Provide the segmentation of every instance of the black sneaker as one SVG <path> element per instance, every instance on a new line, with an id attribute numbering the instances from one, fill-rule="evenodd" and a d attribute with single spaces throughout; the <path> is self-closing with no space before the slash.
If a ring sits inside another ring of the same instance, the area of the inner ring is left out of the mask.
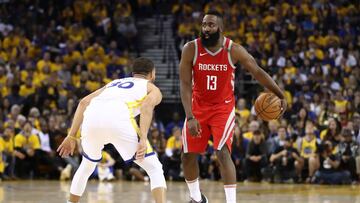
<path id="1" fill-rule="evenodd" d="M 208 203 L 208 201 L 207 197 L 203 194 L 201 194 L 201 200 L 198 202 L 192 199 L 191 199 L 189 203 Z"/>

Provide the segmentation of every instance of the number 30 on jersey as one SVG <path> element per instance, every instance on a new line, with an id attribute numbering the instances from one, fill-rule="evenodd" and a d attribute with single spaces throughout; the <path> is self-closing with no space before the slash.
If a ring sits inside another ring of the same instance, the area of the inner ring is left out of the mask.
<path id="1" fill-rule="evenodd" d="M 217 76 L 207 75 L 207 90 L 216 90 L 217 88 Z"/>

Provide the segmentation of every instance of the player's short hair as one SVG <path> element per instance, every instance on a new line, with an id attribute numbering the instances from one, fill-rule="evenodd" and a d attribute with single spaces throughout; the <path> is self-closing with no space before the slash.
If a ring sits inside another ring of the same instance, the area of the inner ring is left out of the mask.
<path id="1" fill-rule="evenodd" d="M 133 64 L 132 69 L 133 74 L 139 74 L 146 75 L 152 72 L 155 67 L 153 62 L 149 59 L 144 57 L 140 57 L 135 59 Z"/>
<path id="2" fill-rule="evenodd" d="M 219 12 L 215 10 L 210 10 L 204 15 L 212 15 L 216 16 L 221 19 L 223 19 L 223 15 Z"/>
<path id="3" fill-rule="evenodd" d="M 211 10 L 209 11 L 204 15 L 213 15 L 217 17 L 217 19 L 219 26 L 223 29 L 224 27 L 223 14 L 215 10 Z"/>

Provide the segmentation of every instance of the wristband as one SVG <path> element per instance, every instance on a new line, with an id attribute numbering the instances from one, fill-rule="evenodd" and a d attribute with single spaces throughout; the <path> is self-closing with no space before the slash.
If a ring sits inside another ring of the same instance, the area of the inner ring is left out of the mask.
<path id="1" fill-rule="evenodd" d="M 193 120 L 191 119 L 195 119 L 195 117 L 193 116 L 189 117 L 188 116 L 187 121 Z"/>

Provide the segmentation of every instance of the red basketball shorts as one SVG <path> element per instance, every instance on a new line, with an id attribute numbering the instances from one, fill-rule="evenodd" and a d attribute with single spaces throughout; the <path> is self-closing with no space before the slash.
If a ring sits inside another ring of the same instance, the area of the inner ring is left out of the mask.
<path id="1" fill-rule="evenodd" d="M 206 150 L 211 134 L 213 138 L 213 146 L 215 150 L 221 150 L 225 143 L 231 153 L 232 138 L 233 134 L 235 125 L 235 109 L 233 101 L 227 104 L 215 105 L 200 105 L 195 101 L 193 101 L 193 106 L 192 106 L 194 117 L 199 121 L 201 128 L 201 132 L 200 137 L 195 137 L 191 136 L 187 125 L 187 121 L 185 119 L 184 127 L 182 133 L 183 149 L 185 153 L 193 152 L 194 153 L 202 153 Z"/>

